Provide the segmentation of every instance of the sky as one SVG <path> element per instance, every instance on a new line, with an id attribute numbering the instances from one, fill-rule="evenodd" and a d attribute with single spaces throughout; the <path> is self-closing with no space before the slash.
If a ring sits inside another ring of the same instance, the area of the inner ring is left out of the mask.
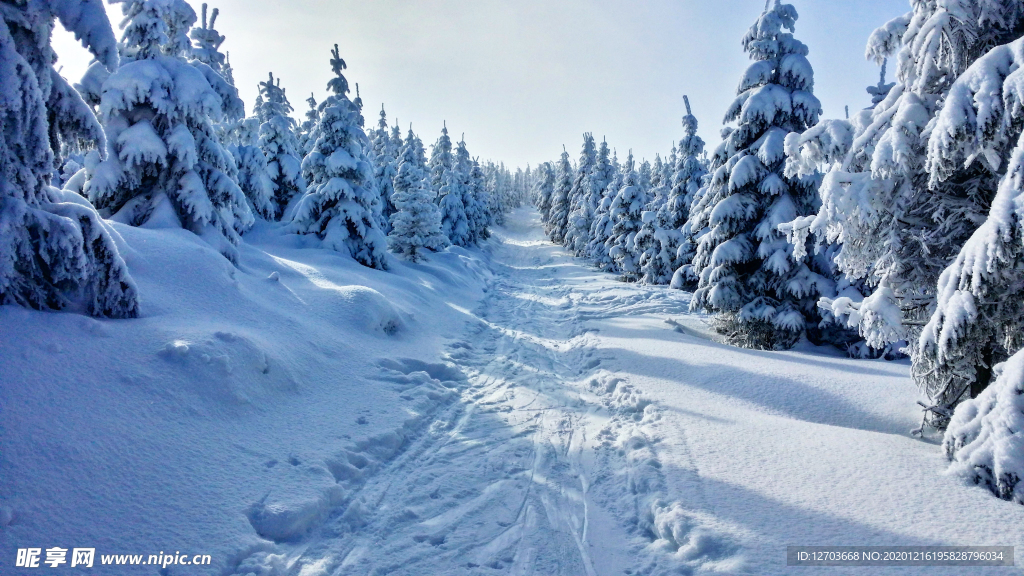
<path id="1" fill-rule="evenodd" d="M 681 135 L 682 95 L 688 95 L 703 138 L 711 148 L 719 142 L 723 115 L 733 99 L 740 77 L 750 62 L 740 45 L 741 38 L 764 8 L 764 0 L 647 0 L 641 4 L 614 0 L 288 0 L 222 0 L 210 4 L 221 11 L 216 27 L 227 38 L 221 49 L 229 53 L 240 93 L 250 111 L 257 94 L 257 85 L 272 71 L 280 80 L 301 120 L 310 92 L 322 100 L 331 75 L 330 50 L 336 42 L 348 66 L 349 84 L 359 84 L 367 126 L 375 126 L 383 103 L 390 123 L 399 122 L 405 134 L 410 124 L 427 144 L 436 141 L 444 122 L 455 139 L 464 135 L 471 154 L 519 168 L 558 158 L 564 144 L 573 158 L 578 157 L 584 131 L 605 139 L 623 158 L 630 148 L 638 159 L 664 155 Z M 871 104 L 865 87 L 878 82 L 878 67 L 864 58 L 865 41 L 874 29 L 909 10 L 907 0 L 792 0 L 800 15 L 795 36 L 808 45 L 824 117 L 843 117 L 845 105 L 856 111 Z M 61 29 L 53 37 L 63 75 L 75 83 L 84 72 L 91 56 Z M 115 32 L 119 36 L 120 6 L 108 6 Z M 198 14 L 202 3 L 191 2 Z"/>

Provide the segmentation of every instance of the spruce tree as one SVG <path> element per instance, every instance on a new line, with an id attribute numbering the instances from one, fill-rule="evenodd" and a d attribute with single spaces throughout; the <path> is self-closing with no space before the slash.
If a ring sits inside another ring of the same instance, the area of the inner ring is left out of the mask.
<path id="1" fill-rule="evenodd" d="M 412 134 L 415 140 L 414 148 L 416 155 L 416 164 L 423 174 L 429 174 L 430 170 L 425 148 L 422 139 L 420 139 L 418 135 L 414 135 L 410 126 L 410 134 Z"/>
<path id="2" fill-rule="evenodd" d="M 310 96 L 306 101 L 309 107 L 305 114 L 305 119 L 302 124 L 298 127 L 297 134 L 297 153 L 300 158 L 304 158 L 311 150 L 315 140 L 315 133 L 319 118 L 318 104 L 313 93 Z"/>
<path id="3" fill-rule="evenodd" d="M 1024 505 L 1024 430 L 1024 351 L 1016 353 L 1004 363 L 993 366 L 993 383 L 976 398 L 966 401 L 957 408 L 944 435 L 943 448 L 951 462 L 950 471 L 963 477 L 969 482 L 985 487 L 1000 498 Z"/>
<path id="4" fill-rule="evenodd" d="M 717 314 L 718 329 L 735 344 L 762 349 L 784 349 L 793 346 L 809 326 L 816 326 L 820 319 L 816 307 L 817 298 L 831 281 L 809 269 L 805 258 L 794 257 L 794 249 L 777 227 L 817 209 L 816 179 L 785 176 L 783 142 L 789 132 L 802 132 L 817 122 L 821 106 L 813 94 L 813 73 L 807 58 L 808 48 L 784 29 L 794 30 L 798 15 L 794 7 L 776 0 L 772 8 L 764 12 L 743 39 L 743 47 L 754 61 L 741 80 L 737 99 L 728 110 L 725 121 L 739 121 L 724 143 L 710 186 L 710 231 L 701 238 L 694 263 L 699 267 L 699 284 L 691 306 Z"/>
<path id="5" fill-rule="evenodd" d="M 612 223 L 611 235 L 606 242 L 608 256 L 615 262 L 615 269 L 619 271 L 627 282 L 639 280 L 640 272 L 635 242 L 636 236 L 641 227 L 644 209 L 647 204 L 647 197 L 638 184 L 639 174 L 635 167 L 633 156 L 630 150 L 623 172 L 622 184 L 610 207 L 610 215 Z"/>
<path id="6" fill-rule="evenodd" d="M 823 246 L 836 242 L 842 246 L 835 259 L 841 271 L 853 281 L 861 281 L 874 292 L 859 302 L 850 299 L 822 302 L 860 331 L 872 347 L 879 348 L 905 340 L 914 343 L 936 309 L 940 276 L 989 213 L 1007 165 L 1009 141 L 1002 140 L 994 147 L 967 147 L 960 136 L 983 142 L 1002 129 L 991 118 L 1004 104 L 977 112 L 950 88 L 976 60 L 995 47 L 1017 39 L 1024 19 L 1024 8 L 1017 2 L 966 2 L 957 3 L 915 2 L 911 12 L 884 25 L 870 37 L 867 54 L 881 64 L 888 57 L 897 56 L 896 84 L 876 106 L 845 120 L 828 120 L 804 134 L 787 138 L 788 172 L 801 175 L 824 165 L 828 167 L 819 191 L 823 204 L 815 217 L 794 221 L 789 231 L 798 245 L 812 232 Z M 920 356 L 918 346 L 910 345 L 914 379 L 932 399 L 931 424 L 943 428 L 953 407 L 964 397 L 966 390 L 983 388 L 991 377 L 990 363 L 980 360 L 969 383 L 964 370 L 955 379 Z M 934 128 L 941 109 L 948 110 L 957 136 Z M 981 351 L 980 358 L 999 356 L 998 348 Z M 975 133 L 963 124 L 976 121 L 985 128 Z M 961 148 L 978 150 L 976 155 L 961 154 Z M 960 157 L 960 161 L 945 161 L 945 155 Z M 947 141 L 955 143 L 948 151 L 941 151 Z M 962 83 L 957 91 L 971 90 Z M 984 91 L 998 88 L 998 82 Z"/>
<path id="7" fill-rule="evenodd" d="M 589 256 L 597 267 L 604 271 L 615 271 L 615 263 L 608 253 L 608 241 L 611 237 L 614 221 L 611 215 L 611 206 L 618 191 L 621 187 L 623 176 L 618 163 L 617 156 L 613 154 L 612 160 L 606 164 L 602 163 L 602 155 L 607 160 L 607 146 L 603 143 L 602 148 L 599 152 L 597 174 L 604 174 L 601 181 L 607 181 L 603 188 L 590 234 L 591 239 L 587 251 Z"/>
<path id="8" fill-rule="evenodd" d="M 78 309 L 93 315 L 119 318 L 136 317 L 139 311 L 137 291 L 111 233 L 96 211 L 77 195 L 50 187 L 56 160 L 52 145 L 67 139 L 92 140 L 102 151 L 105 137 L 91 109 L 53 67 L 56 57 L 49 42 L 56 18 L 85 45 L 108 72 L 119 66 L 115 39 L 102 4 L 97 0 L 68 1 L 59 3 L 25 2 L 4 5 L 0 12 L 0 116 L 0 220 L 0 304 L 15 304 L 38 309 Z"/>
<path id="9" fill-rule="evenodd" d="M 698 122 L 691 110 L 688 98 L 683 96 L 688 114 L 682 118 L 683 137 L 679 142 L 677 156 L 668 199 L 658 216 L 663 228 L 674 232 L 665 237 L 666 243 L 662 248 L 674 256 L 670 267 L 674 268 L 671 283 L 672 287 L 678 289 L 695 289 L 699 280 L 693 270 L 692 262 L 705 224 L 698 218 L 691 218 L 691 206 L 698 204 L 698 193 L 707 175 L 707 170 L 700 158 L 704 151 L 705 142 L 697 135 Z"/>
<path id="10" fill-rule="evenodd" d="M 635 238 L 635 249 L 638 256 L 637 262 L 640 268 L 640 283 L 655 285 L 668 285 L 674 271 L 673 264 L 675 251 L 679 243 L 677 230 L 668 229 L 660 217 L 662 209 L 667 202 L 668 188 L 664 179 L 665 167 L 659 153 L 655 155 L 655 161 L 651 166 L 651 190 L 648 195 L 649 201 L 642 215 L 642 225 Z"/>
<path id="11" fill-rule="evenodd" d="M 429 163 L 429 185 L 435 196 L 435 202 L 440 202 L 442 194 L 442 189 L 446 184 L 449 177 L 449 172 L 454 168 L 454 157 L 452 154 L 452 144 L 445 124 L 444 123 L 441 136 L 432 147 Z"/>
<path id="12" fill-rule="evenodd" d="M 573 170 L 569 160 L 569 155 L 564 149 L 557 167 L 555 186 L 551 198 L 551 206 L 545 228 L 547 234 L 553 243 L 560 244 L 564 242 L 570 207 L 570 197 L 573 181 Z"/>
<path id="13" fill-rule="evenodd" d="M 649 209 L 653 211 L 658 211 L 667 200 L 668 192 L 670 188 L 670 181 L 665 178 L 666 169 L 663 161 L 659 153 L 656 153 L 654 161 L 651 166 L 651 189 L 648 195 L 650 199 Z"/>
<path id="14" fill-rule="evenodd" d="M 391 156 L 396 159 L 399 159 L 400 157 L 401 151 L 404 146 L 404 142 L 401 136 L 401 131 L 396 121 L 396 125 L 391 128 L 391 134 L 389 139 L 389 143 L 391 147 Z M 396 160 L 396 167 L 399 162 Z"/>
<path id="15" fill-rule="evenodd" d="M 396 160 L 386 117 L 386 113 L 382 105 L 377 129 L 370 134 L 372 160 L 374 168 L 374 178 L 380 199 L 380 207 L 382 219 L 382 229 L 387 232 L 391 230 L 389 221 L 396 208 L 391 199 L 394 192 L 394 186 L 393 181 L 397 173 Z"/>
<path id="16" fill-rule="evenodd" d="M 398 172 L 394 180 L 395 191 L 393 197 L 396 209 L 391 218 L 391 230 L 387 239 L 390 249 L 414 262 L 421 260 L 427 251 L 438 252 L 449 245 L 448 238 L 441 232 L 441 215 L 425 182 L 425 174 L 418 163 L 417 138 L 410 129 L 400 153 Z"/>
<path id="17" fill-rule="evenodd" d="M 472 166 L 470 157 L 463 139 L 458 145 L 451 169 L 445 172 L 445 180 L 440 190 L 439 206 L 442 217 L 442 230 L 453 245 L 467 247 L 472 244 L 472 237 L 466 211 L 466 199 Z"/>
<path id="18" fill-rule="evenodd" d="M 290 203 L 306 189 L 307 181 L 302 169 L 302 160 L 299 155 L 299 144 L 295 136 L 296 126 L 295 120 L 289 116 L 293 109 L 288 100 L 284 89 L 280 87 L 280 79 L 275 79 L 272 73 L 268 73 L 268 81 L 261 82 L 259 86 L 262 103 L 259 107 L 258 117 L 261 123 L 259 134 L 259 146 L 267 157 L 269 173 L 275 187 L 275 219 L 282 219 Z M 312 133 L 309 137 L 315 142 L 317 135 Z"/>
<path id="19" fill-rule="evenodd" d="M 253 116 L 240 121 L 235 130 L 235 144 L 229 146 L 238 168 L 238 184 L 245 195 L 253 212 L 268 220 L 273 220 L 276 215 L 276 207 L 274 201 L 275 185 L 271 178 L 266 156 L 258 145 L 259 120 Z"/>
<path id="20" fill-rule="evenodd" d="M 596 144 L 592 134 L 588 133 L 583 135 L 584 141 L 574 178 L 569 194 L 569 203 L 571 210 L 567 220 L 563 245 L 577 256 L 582 256 L 586 253 L 586 249 L 590 239 L 590 229 L 592 225 L 594 215 L 592 174 L 596 165 Z"/>
<path id="21" fill-rule="evenodd" d="M 546 162 L 540 165 L 537 170 L 540 176 L 536 178 L 533 195 L 535 204 L 540 214 L 542 224 L 547 221 L 549 215 L 551 204 L 551 197 L 553 193 L 554 186 L 555 174 L 550 163 Z"/>
<path id="22" fill-rule="evenodd" d="M 653 199 L 651 192 L 653 189 L 653 172 L 651 163 L 644 159 L 640 163 L 637 173 L 637 185 L 646 198 Z"/>
<path id="23" fill-rule="evenodd" d="M 201 14 L 201 26 L 192 28 L 189 34 L 194 43 L 191 54 L 192 58 L 209 66 L 220 74 L 226 65 L 226 55 L 219 50 L 226 38 L 215 29 L 215 24 L 219 14 L 219 9 L 215 8 L 209 20 L 207 19 L 208 11 L 208 4 L 203 2 Z"/>
<path id="24" fill-rule="evenodd" d="M 470 242 L 475 245 L 490 237 L 489 225 L 491 221 L 490 208 L 490 200 L 487 189 L 487 181 L 478 159 L 473 159 L 468 186 L 466 209 L 467 219 L 470 232 Z"/>
<path id="25" fill-rule="evenodd" d="M 320 120 L 316 131 L 317 139 L 302 165 L 303 172 L 310 174 L 310 182 L 306 192 L 297 202 L 292 225 L 299 233 L 318 235 L 325 247 L 348 253 L 363 266 L 387 270 L 386 238 L 379 228 L 379 214 L 374 211 L 375 189 L 373 182 L 373 168 L 366 155 L 369 148 L 369 142 L 361 126 L 359 109 L 348 97 L 349 87 L 343 73 L 346 67 L 336 44 L 332 53 L 331 65 L 335 76 L 328 83 L 329 95 L 320 106 Z"/>
<path id="26" fill-rule="evenodd" d="M 225 98 L 237 100 L 237 92 L 206 64 L 186 61 L 191 48 L 187 32 L 196 19 L 195 11 L 183 0 L 131 0 L 123 3 L 124 31 L 120 45 L 123 65 L 103 83 L 100 110 L 108 136 L 106 160 L 89 167 L 85 192 L 100 212 L 129 225 L 181 226 L 203 237 L 233 262 L 237 256 L 234 246 L 255 220 L 244 195 L 232 176 L 236 169 L 232 155 L 220 142 L 214 125 L 231 109 L 241 110 L 241 101 L 225 102 Z"/>
<path id="27" fill-rule="evenodd" d="M 505 183 L 505 179 L 501 168 L 493 163 L 489 163 L 486 177 L 487 179 L 487 189 L 490 202 L 489 211 L 490 223 L 494 225 L 503 225 L 505 221 L 504 216 L 503 202 Z"/>
<path id="28" fill-rule="evenodd" d="M 915 364 L 915 373 L 926 376 L 936 398 L 977 397 L 993 378 L 992 366 L 1009 358 L 1024 346 L 1024 199 L 1024 95 L 1018 86 L 1020 65 L 1024 63 L 1024 38 L 995 48 L 979 59 L 954 83 L 932 127 L 927 166 L 935 184 L 954 174 L 973 158 L 994 172 L 1003 171 L 997 193 L 984 220 L 938 279 L 937 306 L 920 339 Z M 949 403 L 936 408 L 940 416 L 949 415 Z"/>

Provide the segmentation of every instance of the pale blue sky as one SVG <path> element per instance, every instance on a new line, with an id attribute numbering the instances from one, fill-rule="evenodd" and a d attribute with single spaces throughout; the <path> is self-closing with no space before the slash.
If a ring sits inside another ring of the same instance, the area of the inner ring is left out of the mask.
<path id="1" fill-rule="evenodd" d="M 682 94 L 688 94 L 708 146 L 716 145 L 722 118 L 748 61 L 739 44 L 742 36 L 763 8 L 765 0 L 649 0 L 641 4 L 609 0 L 334 0 L 223 0 L 210 4 L 222 9 L 217 28 L 228 38 L 222 49 L 230 52 L 236 80 L 249 111 L 256 96 L 256 84 L 272 70 L 281 80 L 300 118 L 311 90 L 321 99 L 330 76 L 329 49 L 337 42 L 348 65 L 349 83 L 359 83 L 368 125 L 374 125 L 382 101 L 392 124 L 396 117 L 406 131 L 410 122 L 428 145 L 438 137 L 444 119 L 455 138 L 464 132 L 472 154 L 521 166 L 556 158 L 564 143 L 575 159 L 585 130 L 604 137 L 624 156 L 630 147 L 639 158 L 665 154 L 681 133 Z M 816 74 L 815 90 L 828 117 L 842 117 L 844 104 L 855 110 L 871 103 L 864 87 L 878 81 L 878 67 L 864 59 L 864 46 L 870 31 L 910 9 L 908 0 L 794 0 L 800 16 L 795 36 L 808 45 Z M 89 58 L 65 33 L 55 39 L 66 77 L 77 82 Z M 120 7 L 109 8 L 116 33 Z M 201 2 L 191 2 L 198 14 Z"/>

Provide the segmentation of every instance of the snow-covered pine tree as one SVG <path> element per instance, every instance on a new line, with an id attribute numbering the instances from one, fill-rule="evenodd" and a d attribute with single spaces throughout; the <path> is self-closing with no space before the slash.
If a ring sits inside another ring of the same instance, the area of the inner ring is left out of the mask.
<path id="1" fill-rule="evenodd" d="M 651 163 L 644 158 L 639 165 L 637 176 L 637 185 L 646 198 L 652 199 L 651 192 L 653 188 L 653 173 Z"/>
<path id="2" fill-rule="evenodd" d="M 487 185 L 487 189 L 490 201 L 490 223 L 494 225 L 503 225 L 505 221 L 503 199 L 505 195 L 506 179 L 501 167 L 492 163 L 488 164 Z"/>
<path id="3" fill-rule="evenodd" d="M 994 48 L 968 68 L 950 88 L 945 103 L 931 126 L 927 166 L 933 185 L 974 162 L 997 174 L 1006 167 L 985 222 L 975 231 L 939 278 L 936 310 L 922 332 L 915 360 L 915 374 L 929 384 L 928 393 L 932 398 L 949 399 L 936 409 L 939 417 L 946 416 L 959 398 L 977 397 L 992 379 L 992 367 L 1024 347 L 1024 157 L 1024 87 L 1020 68 L 1024 61 L 1024 37 L 1010 44 Z"/>
<path id="4" fill-rule="evenodd" d="M 226 39 L 214 28 L 220 11 L 215 8 L 208 19 L 208 6 L 205 2 L 202 6 L 200 26 L 192 28 L 190 36 L 194 43 L 192 50 L 193 65 L 197 62 L 204 64 L 221 76 L 223 82 L 203 70 L 212 86 L 221 94 L 223 104 L 223 120 L 214 126 L 217 135 L 223 145 L 231 152 L 235 167 L 229 171 L 245 195 L 251 210 L 263 218 L 272 220 L 275 214 L 274 197 L 274 184 L 269 175 L 266 157 L 258 145 L 258 136 L 260 121 L 255 117 L 244 119 L 244 109 L 234 84 L 233 73 L 228 54 L 220 52 L 220 47 Z"/>
<path id="5" fill-rule="evenodd" d="M 650 199 L 649 209 L 656 212 L 667 201 L 667 197 L 670 186 L 670 180 L 665 179 L 665 164 L 661 158 L 660 153 L 656 153 L 654 161 L 651 166 L 651 189 L 648 195 Z"/>
<path id="6" fill-rule="evenodd" d="M 117 69 L 118 57 L 113 32 L 100 0 L 69 0 L 64 2 L 0 4 L 0 175 L 0 253 L 0 304 L 15 304 L 38 309 L 78 309 L 96 316 L 123 318 L 138 316 L 137 290 L 111 233 L 94 209 L 74 193 L 63 192 L 49 185 L 56 165 L 51 143 L 73 138 L 92 139 L 102 150 L 104 134 L 90 108 L 52 67 L 56 57 L 49 42 L 56 18 L 84 44 L 107 70 Z"/>
<path id="7" fill-rule="evenodd" d="M 555 186 L 551 198 L 551 206 L 545 228 L 547 234 L 551 241 L 557 244 L 563 243 L 565 238 L 565 230 L 567 225 L 570 208 L 570 194 L 573 182 L 573 171 L 567 151 L 564 149 L 557 167 Z"/>
<path id="8" fill-rule="evenodd" d="M 635 249 L 638 256 L 637 260 L 640 270 L 639 281 L 644 284 L 657 285 L 669 284 L 674 271 L 675 253 L 681 239 L 679 230 L 668 228 L 662 213 L 667 201 L 669 187 L 664 177 L 665 167 L 660 154 L 656 154 L 651 170 L 651 188 L 648 204 L 642 214 L 642 225 L 635 238 Z"/>
<path id="9" fill-rule="evenodd" d="M 442 189 L 446 184 L 449 178 L 448 173 L 454 168 L 454 157 L 452 153 L 452 144 L 445 123 L 443 125 L 442 134 L 432 147 L 429 163 L 429 185 L 434 195 L 435 203 L 439 203 L 442 195 Z"/>
<path id="10" fill-rule="evenodd" d="M 107 135 L 107 159 L 93 165 L 87 163 L 88 179 L 83 189 L 100 212 L 129 225 L 181 226 L 201 236 L 234 262 L 238 254 L 234 246 L 255 220 L 244 195 L 232 176 L 236 169 L 232 155 L 218 140 L 214 123 L 224 118 L 226 109 L 238 114 L 241 101 L 226 102 L 234 90 L 221 76 L 204 63 L 185 60 L 191 48 L 187 33 L 197 16 L 185 0 L 127 0 L 122 4 L 124 32 L 120 44 L 123 65 L 103 82 L 100 110 Z"/>
<path id="11" fill-rule="evenodd" d="M 192 28 L 189 34 L 194 43 L 191 54 L 192 58 L 209 66 L 216 72 L 221 73 L 226 63 L 226 56 L 218 50 L 226 38 L 215 29 L 215 24 L 220 11 L 215 7 L 208 21 L 208 4 L 203 2 L 201 13 L 201 26 Z"/>
<path id="12" fill-rule="evenodd" d="M 891 90 L 896 86 L 896 82 L 890 83 L 885 82 L 888 59 L 883 57 L 881 64 L 880 77 L 878 84 L 874 86 L 870 86 L 866 89 L 871 97 L 871 107 L 872 109 L 885 100 Z"/>
<path id="13" fill-rule="evenodd" d="M 380 211 L 382 219 L 382 230 L 390 232 L 390 216 L 396 211 L 391 199 L 394 192 L 394 179 L 397 173 L 396 159 L 393 155 L 393 148 L 385 111 L 382 105 L 377 129 L 370 134 L 372 161 L 374 168 L 374 178 L 380 198 Z"/>
<path id="14" fill-rule="evenodd" d="M 297 130 L 298 134 L 296 138 L 297 144 L 297 152 L 300 158 L 304 158 L 311 150 L 315 140 L 315 130 L 319 120 L 318 104 L 312 92 L 306 101 L 309 107 L 305 114 L 305 120 L 299 125 Z"/>
<path id="15" fill-rule="evenodd" d="M 390 249 L 414 262 L 422 260 L 426 251 L 440 251 L 449 245 L 448 239 L 441 230 L 441 216 L 437 206 L 433 203 L 433 195 L 427 187 L 425 180 L 426 175 L 419 165 L 417 145 L 419 140 L 410 129 L 400 154 L 398 172 L 394 180 L 394 191 L 393 199 L 397 210 L 391 216 L 391 231 L 387 238 Z"/>
<path id="16" fill-rule="evenodd" d="M 317 139 L 302 165 L 302 171 L 311 176 L 307 190 L 296 203 L 292 225 L 297 232 L 317 235 L 328 248 L 349 253 L 357 261 L 365 266 L 382 270 L 387 269 L 387 241 L 379 226 L 379 214 L 374 212 L 375 189 L 373 182 L 373 168 L 368 158 L 369 141 L 361 127 L 359 108 L 348 98 L 349 86 L 343 74 L 346 65 L 336 44 L 332 52 L 331 66 L 335 76 L 328 83 L 329 95 L 320 106 L 320 120 L 316 131 Z"/>
<path id="17" fill-rule="evenodd" d="M 230 62 L 230 52 L 225 52 L 225 61 L 221 74 L 228 83 L 233 86 L 236 86 L 233 74 L 233 68 Z"/>
<path id="18" fill-rule="evenodd" d="M 676 289 L 694 290 L 698 284 L 698 278 L 693 269 L 692 262 L 697 250 L 700 235 L 706 224 L 695 217 L 691 223 L 691 208 L 698 200 L 698 192 L 703 185 L 707 170 L 700 158 L 704 153 L 705 142 L 697 135 L 698 122 L 692 112 L 688 98 L 684 96 L 687 113 L 682 120 L 683 136 L 678 145 L 677 158 L 668 199 L 659 216 L 663 228 L 674 232 L 665 236 L 665 243 L 662 249 L 673 255 L 672 267 L 674 267 L 671 286 Z"/>
<path id="19" fill-rule="evenodd" d="M 551 198 L 554 188 L 555 174 L 549 162 L 543 162 L 537 169 L 538 176 L 535 181 L 533 195 L 535 204 L 540 214 L 542 223 L 547 221 L 551 205 Z"/>
<path id="20" fill-rule="evenodd" d="M 590 132 L 583 135 L 584 140 L 569 196 L 570 211 L 567 220 L 563 245 L 577 256 L 582 256 L 586 254 L 586 249 L 590 239 L 590 230 L 592 226 L 595 208 L 593 201 L 593 186 L 591 182 L 592 173 L 596 166 L 597 154 L 595 139 Z"/>
<path id="21" fill-rule="evenodd" d="M 401 131 L 397 123 L 391 128 L 391 134 L 389 139 L 389 143 L 391 147 L 391 156 L 396 159 L 396 167 L 400 157 L 401 151 L 404 146 L 404 141 L 401 135 Z"/>
<path id="22" fill-rule="evenodd" d="M 1024 351 L 1019 351 L 1005 362 L 993 367 L 994 382 L 975 398 L 964 402 L 957 407 L 944 436 L 943 449 L 952 463 L 950 471 L 987 488 L 1000 498 L 1024 505 L 1024 441 Z"/>
<path id="23" fill-rule="evenodd" d="M 647 203 L 647 198 L 638 184 L 639 177 L 631 150 L 623 169 L 622 185 L 611 203 L 610 214 L 612 225 L 611 235 L 606 242 L 608 255 L 615 263 L 615 267 L 622 275 L 624 280 L 631 282 L 639 279 L 640 271 L 634 238 L 642 225 L 643 213 Z"/>
<path id="24" fill-rule="evenodd" d="M 673 178 L 676 171 L 676 166 L 678 162 L 678 147 L 674 141 L 668 158 L 664 164 L 663 169 L 662 182 L 668 189 L 670 191 L 673 184 Z M 684 99 L 688 104 L 688 99 L 684 95 Z"/>
<path id="25" fill-rule="evenodd" d="M 307 179 L 302 169 L 302 160 L 299 156 L 299 144 L 295 136 L 296 122 L 289 116 L 293 109 L 287 98 L 285 91 L 280 85 L 280 79 L 275 79 L 270 72 L 267 80 L 259 84 L 261 103 L 258 110 L 258 116 L 260 120 L 259 145 L 267 157 L 269 173 L 275 185 L 275 218 L 279 220 L 283 218 L 290 203 L 307 188 Z M 309 137 L 315 142 L 318 135 L 312 133 Z M 310 151 L 314 144 L 310 143 Z"/>
<path id="26" fill-rule="evenodd" d="M 416 153 L 416 162 L 417 166 L 424 175 L 429 175 L 430 170 L 425 147 L 421 138 L 413 133 L 410 125 L 410 129 L 409 133 L 413 135 L 415 142 L 414 149 Z M 427 182 L 428 188 L 429 190 L 429 182 Z"/>
<path id="27" fill-rule="evenodd" d="M 634 238 L 634 249 L 638 271 L 637 281 L 643 284 L 654 285 L 668 284 L 671 278 L 671 270 L 670 265 L 671 255 L 661 249 L 664 231 L 659 228 L 657 218 L 658 212 L 652 208 L 657 204 L 653 198 L 641 213 L 641 225 Z"/>
<path id="28" fill-rule="evenodd" d="M 817 210 L 816 179 L 785 176 L 783 142 L 789 132 L 801 132 L 816 124 L 822 107 L 813 94 L 813 71 L 807 59 L 808 48 L 784 30 L 793 31 L 798 16 L 794 6 L 777 1 L 761 15 L 743 39 L 743 47 L 754 61 L 740 81 L 737 98 L 726 114 L 725 122 L 738 121 L 737 128 L 729 133 L 710 184 L 710 231 L 701 238 L 695 261 L 699 268 L 699 285 L 692 302 L 692 307 L 716 313 L 717 328 L 735 344 L 762 349 L 784 349 L 793 346 L 809 326 L 816 326 L 819 320 L 816 304 L 819 294 L 831 287 L 831 280 L 809 269 L 805 257 L 793 256 L 794 249 L 778 229 L 779 225 Z"/>
<path id="29" fill-rule="evenodd" d="M 240 121 L 235 130 L 235 144 L 229 146 L 238 168 L 238 184 L 249 202 L 251 209 L 264 219 L 273 220 L 276 214 L 276 208 L 274 202 L 274 183 L 271 178 L 266 156 L 258 145 L 258 137 L 260 122 L 258 118 L 252 117 Z"/>
<path id="30" fill-rule="evenodd" d="M 438 203 L 442 217 L 442 230 L 453 245 L 465 247 L 470 246 L 472 241 L 466 210 L 466 197 L 472 164 L 464 139 L 458 145 L 451 169 L 445 172 L 445 180 L 440 189 L 440 199 Z"/>
<path id="31" fill-rule="evenodd" d="M 193 27 L 189 34 L 194 43 L 191 50 L 191 63 L 203 73 L 212 88 L 220 95 L 222 103 L 222 114 L 219 121 L 214 123 L 214 133 L 222 145 L 232 151 L 232 155 L 228 158 L 227 173 L 241 188 L 241 177 L 237 169 L 238 159 L 233 149 L 238 143 L 240 125 L 245 115 L 243 103 L 233 82 L 228 76 L 227 56 L 219 50 L 226 38 L 214 28 L 220 11 L 215 8 L 208 20 L 208 5 L 204 2 L 201 13 L 201 26 Z"/>
<path id="32" fill-rule="evenodd" d="M 824 163 L 830 165 L 819 191 L 823 204 L 816 217 L 795 221 L 789 230 L 797 244 L 809 233 L 814 233 L 822 244 L 837 242 L 842 245 L 835 262 L 851 280 L 862 280 L 875 291 L 862 301 L 842 300 L 827 302 L 834 314 L 857 327 L 875 349 L 903 340 L 916 341 L 924 324 L 936 309 L 936 287 L 940 274 L 956 257 L 957 252 L 986 217 L 1002 173 L 988 161 L 994 154 L 1006 160 L 1006 142 L 997 150 L 987 149 L 967 162 L 935 164 L 928 151 L 929 140 L 949 138 L 932 125 L 941 106 L 949 100 L 951 86 L 974 61 L 994 47 L 1017 39 L 1024 19 L 1024 6 L 1017 2 L 966 2 L 955 3 L 914 2 L 912 11 L 880 27 L 869 40 L 866 55 L 880 63 L 897 53 L 897 84 L 876 107 L 856 115 L 849 121 L 829 120 L 807 134 L 787 138 L 788 173 L 806 173 Z M 917 356 L 918 346 L 910 346 L 915 381 L 929 394 L 935 407 L 933 424 L 941 428 L 964 390 L 948 386 L 948 375 L 931 369 Z M 970 129 L 962 126 L 975 115 L 963 113 L 962 99 L 949 108 L 959 130 L 974 137 Z"/>
<path id="33" fill-rule="evenodd" d="M 591 202 L 594 208 L 595 214 L 603 198 L 608 195 L 608 188 L 615 176 L 616 172 L 616 168 L 611 159 L 611 153 L 606 141 L 604 138 L 598 148 L 595 166 L 591 175 Z"/>
<path id="34" fill-rule="evenodd" d="M 615 261 L 609 256 L 607 243 L 612 234 L 614 221 L 611 215 L 611 205 L 622 183 L 622 175 L 617 158 L 614 152 L 611 162 L 607 160 L 607 142 L 603 142 L 598 154 L 598 164 L 595 170 L 595 181 L 600 174 L 600 181 L 601 193 L 590 234 L 591 239 L 587 251 L 588 255 L 599 269 L 606 271 L 615 271 Z"/>
<path id="35" fill-rule="evenodd" d="M 486 178 L 478 159 L 473 159 L 466 199 L 466 211 L 471 243 L 475 245 L 490 237 L 489 225 L 491 221 L 490 208 L 490 199 L 488 195 Z"/>

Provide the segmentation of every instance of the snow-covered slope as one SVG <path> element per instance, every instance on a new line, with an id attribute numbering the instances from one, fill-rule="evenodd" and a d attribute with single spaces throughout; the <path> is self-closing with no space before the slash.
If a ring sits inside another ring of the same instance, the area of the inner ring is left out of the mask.
<path id="1" fill-rule="evenodd" d="M 370 270 L 334 253 L 302 247 L 266 228 L 246 237 L 238 270 L 189 233 L 118 228 L 131 248 L 127 260 L 145 298 L 142 320 L 114 322 L 0 307 L 0 364 L 3 368 L 0 504 L 11 521 L 0 530 L 5 575 L 14 547 L 96 547 L 98 553 L 209 552 L 215 560 L 210 568 L 171 566 L 165 574 L 349 575 L 360 574 L 457 575 L 786 574 L 785 545 L 1024 545 L 1024 510 L 949 475 L 938 445 L 909 437 L 920 418 L 906 363 L 850 360 L 809 345 L 780 354 L 725 347 L 688 308 L 688 293 L 619 283 L 544 240 L 536 212 L 522 208 L 482 251 L 452 250 L 421 265 L 400 264 L 388 273 Z M 963 568 L 829 569 L 828 574 L 964 574 Z M 157 574 L 156 568 L 96 568 L 96 574 Z M 970 574 L 1014 574 L 1014 568 L 973 569 Z"/>
<path id="2" fill-rule="evenodd" d="M 170 574 L 219 574 L 241 554 L 266 545 L 264 538 L 297 539 L 348 497 L 336 477 L 364 473 L 382 464 L 456 395 L 447 386 L 418 372 L 399 381 L 383 380 L 381 362 L 437 361 L 447 338 L 461 334 L 466 315 L 457 310 L 475 307 L 489 275 L 479 254 L 456 249 L 415 265 L 397 263 L 389 273 L 371 270 L 334 251 L 301 248 L 302 238 L 259 229 L 247 236 L 237 269 L 197 236 L 183 230 L 151 230 L 115 225 L 128 245 L 126 259 L 141 289 L 142 319 L 127 321 L 102 321 L 72 314 L 34 312 L 12 306 L 0 307 L 0 516 L 0 574 L 12 574 L 16 547 L 94 547 L 99 554 L 210 553 L 214 564 L 205 571 L 172 566 Z M 100 574 L 156 574 L 155 568 L 97 568 Z M 444 378 L 443 368 L 405 363 Z M 340 463 L 354 458 L 357 470 Z"/>

